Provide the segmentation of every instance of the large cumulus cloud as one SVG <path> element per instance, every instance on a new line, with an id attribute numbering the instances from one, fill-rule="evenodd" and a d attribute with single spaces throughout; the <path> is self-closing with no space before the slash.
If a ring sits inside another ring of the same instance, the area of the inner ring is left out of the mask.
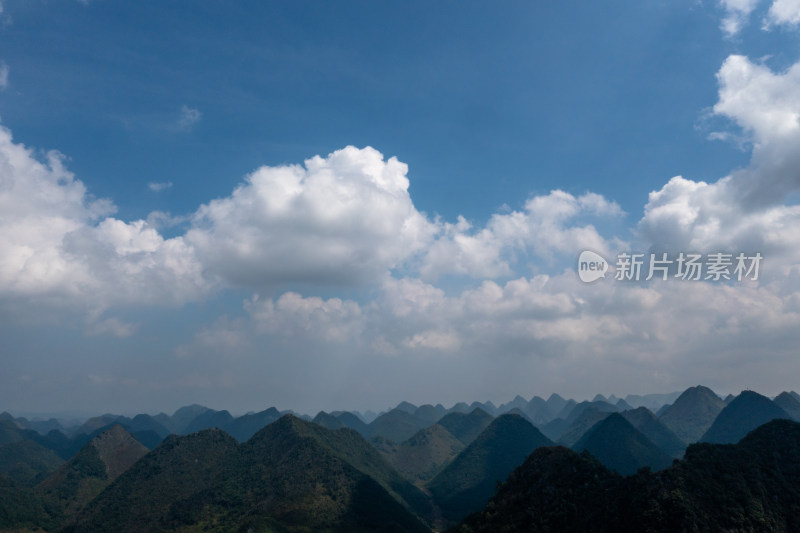
<path id="1" fill-rule="evenodd" d="M 187 240 L 193 244 L 209 269 L 235 284 L 249 286 L 262 286 L 291 281 L 304 281 L 327 284 L 356 284 L 371 279 L 402 264 L 405 259 L 424 248 L 431 240 L 435 231 L 434 225 L 415 209 L 408 192 L 407 166 L 393 157 L 387 160 L 375 149 L 347 147 L 324 158 L 319 156 L 307 160 L 304 166 L 263 167 L 255 171 L 228 197 L 215 200 L 201 207 L 195 215 L 194 226 L 187 234 Z"/>
<path id="2" fill-rule="evenodd" d="M 718 72 L 719 96 L 714 112 L 729 119 L 738 129 L 733 134 L 743 137 L 752 147 L 752 156 L 749 165 L 713 182 L 695 181 L 678 176 L 673 178 L 659 190 L 651 193 L 639 226 L 640 235 L 645 243 L 660 249 L 711 252 L 722 250 L 761 252 L 774 268 L 784 272 L 800 261 L 800 236 L 796 230 L 800 222 L 800 208 L 792 198 L 800 188 L 800 104 L 800 62 L 783 72 L 776 72 L 743 56 L 735 55 L 727 59 Z"/>
<path id="3" fill-rule="evenodd" d="M 171 304 L 178 305 L 203 297 L 213 284 L 204 274 L 192 248 L 180 237 L 165 239 L 145 221 L 124 222 L 111 216 L 116 209 L 110 201 L 93 198 L 86 189 L 64 166 L 62 155 L 51 151 L 40 161 L 30 149 L 14 142 L 8 129 L 0 127 L 0 295 L 4 302 L 41 303 L 69 308 L 78 307 L 97 317 L 107 308 L 117 305 Z"/>

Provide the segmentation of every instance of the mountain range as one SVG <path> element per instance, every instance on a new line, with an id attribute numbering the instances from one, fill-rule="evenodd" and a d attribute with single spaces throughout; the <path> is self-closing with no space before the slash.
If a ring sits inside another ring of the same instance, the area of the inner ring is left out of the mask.
<path id="1" fill-rule="evenodd" d="M 428 487 L 445 518 L 449 520 L 459 520 L 471 512 L 482 507 L 494 492 L 497 483 L 504 481 L 508 474 L 538 447 L 552 445 L 552 441 L 547 438 L 528 421 L 517 415 L 506 414 L 497 418 L 462 452 L 429 483 Z"/>
<path id="2" fill-rule="evenodd" d="M 730 525 L 708 509 L 716 501 L 745 516 L 733 526 L 753 524 L 750 506 L 743 511 L 736 505 L 762 505 L 769 520 L 791 520 L 792 507 L 774 505 L 784 497 L 769 493 L 791 477 L 795 464 L 774 464 L 759 455 L 766 435 L 785 440 L 797 436 L 789 419 L 796 418 L 800 405 L 796 392 L 784 392 L 772 399 L 747 390 L 724 401 L 708 388 L 699 385 L 681 393 L 622 398 L 599 395 L 583 403 L 554 394 L 547 399 L 517 397 L 498 406 L 490 402 L 459 403 L 452 407 L 404 402 L 383 413 L 320 411 L 313 418 L 271 408 L 239 416 L 198 405 L 183 406 L 171 415 L 99 415 L 76 425 L 53 419 L 33 420 L 0 413 L 0 530 L 95 531 L 426 531 L 457 527 L 459 531 L 480 530 L 478 517 L 496 516 L 503 505 L 525 505 L 535 510 L 546 502 L 593 510 L 589 522 L 571 522 L 553 509 L 537 514 L 549 524 L 542 531 L 614 530 L 633 531 L 640 520 L 656 529 L 674 522 L 700 530 L 716 530 L 698 524 Z M 514 470 L 538 457 L 532 469 L 540 479 L 525 478 L 530 486 L 522 489 Z M 769 452 L 792 462 L 791 441 Z M 522 491 L 515 495 L 496 488 L 505 482 Z M 719 451 L 719 444 L 736 444 L 737 453 Z M 135 517 L 130 514 L 130 502 L 137 502 Z M 623 507 L 618 518 L 607 513 Z M 736 484 L 727 486 L 736 471 Z"/>
<path id="3" fill-rule="evenodd" d="M 686 457 L 661 472 L 642 471 L 633 476 L 622 477 L 612 472 L 588 453 L 581 454 L 562 447 L 539 448 L 512 473 L 486 507 L 452 529 L 451 533 L 596 532 L 627 532 L 656 531 L 661 532 L 716 531 L 800 532 L 800 424 L 787 420 L 773 420 L 751 432 L 736 445 L 694 444 L 687 449 Z"/>

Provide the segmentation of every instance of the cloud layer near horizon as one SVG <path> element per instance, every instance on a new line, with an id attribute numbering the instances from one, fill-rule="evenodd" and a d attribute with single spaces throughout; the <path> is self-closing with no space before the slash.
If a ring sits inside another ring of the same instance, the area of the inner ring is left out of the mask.
<path id="1" fill-rule="evenodd" d="M 598 228 L 625 215 L 617 203 L 590 191 L 578 196 L 559 190 L 529 198 L 520 209 L 494 213 L 483 226 L 460 217 L 450 222 L 417 210 L 409 193 L 409 167 L 370 148 L 345 147 L 326 156 L 313 156 L 302 165 L 264 166 L 253 171 L 230 195 L 207 202 L 189 216 L 184 234 L 167 238 L 148 220 L 120 221 L 110 200 L 97 199 L 66 169 L 63 157 L 52 151 L 40 160 L 31 149 L 13 141 L 10 130 L 0 127 L 0 308 L 19 321 L 45 310 L 57 317 L 78 315 L 87 335 L 131 337 L 137 326 L 119 317 L 126 310 L 181 306 L 213 299 L 232 288 L 252 292 L 238 314 L 200 325 L 188 342 L 167 348 L 170 357 L 201 361 L 230 357 L 279 359 L 329 357 L 341 363 L 368 359 L 421 361 L 435 358 L 479 368 L 488 362 L 542 368 L 548 373 L 529 379 L 566 381 L 576 374 L 665 384 L 730 377 L 720 367 L 752 370 L 758 363 L 779 364 L 791 375 L 800 369 L 793 357 L 800 329 L 800 233 L 800 207 L 790 200 L 800 184 L 800 63 L 777 73 L 742 56 L 731 55 L 718 71 L 719 97 L 713 113 L 729 119 L 734 128 L 715 137 L 736 136 L 752 146 L 751 164 L 715 181 L 696 181 L 677 176 L 649 196 L 641 218 L 627 235 L 606 235 Z M 609 257 L 618 251 L 758 251 L 766 257 L 761 281 L 732 284 L 669 282 L 580 284 L 572 268 L 581 249 L 593 249 Z M 751 375 L 767 388 L 780 377 L 766 371 Z M 328 296 L 357 288 L 369 296 L 352 299 Z M 792 21 L 790 10 L 776 9 L 781 20 Z M 294 283 L 308 288 L 301 292 L 285 289 Z M 236 387 L 236 376 L 224 382 Z"/>

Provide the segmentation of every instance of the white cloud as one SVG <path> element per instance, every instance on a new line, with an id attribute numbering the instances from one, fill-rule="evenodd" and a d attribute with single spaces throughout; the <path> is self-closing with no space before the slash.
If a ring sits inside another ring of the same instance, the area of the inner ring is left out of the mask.
<path id="1" fill-rule="evenodd" d="M 676 281 L 629 284 L 609 280 L 590 285 L 581 284 L 573 271 L 556 276 L 521 277 L 501 284 L 487 279 L 454 295 L 413 276 L 397 279 L 385 274 L 375 299 L 360 303 L 288 293 L 276 299 L 255 299 L 247 303 L 248 317 L 233 328 L 240 346 L 273 345 L 274 338 L 299 339 L 329 348 L 334 342 L 346 356 L 362 361 L 381 355 L 407 362 L 423 359 L 427 369 L 437 360 L 457 358 L 459 366 L 484 369 L 483 380 L 495 374 L 526 387 L 582 381 L 626 388 L 636 382 L 678 387 L 700 380 L 730 385 L 744 371 L 751 386 L 776 380 L 758 369 L 770 364 L 800 372 L 793 356 L 800 337 L 800 206 L 786 200 L 800 188 L 800 122 L 800 64 L 778 73 L 740 56 L 730 56 L 719 70 L 719 100 L 713 112 L 730 120 L 740 131 L 729 136 L 743 138 L 754 148 L 750 165 L 714 182 L 694 181 L 678 176 L 650 194 L 638 231 L 642 246 L 677 251 L 761 251 L 765 257 L 761 281 L 727 285 Z M 576 197 L 561 190 L 529 199 L 522 210 L 495 214 L 484 227 L 473 228 L 465 219 L 433 225 L 417 248 L 421 274 L 431 280 L 444 273 L 461 273 L 479 278 L 513 276 L 518 267 L 517 256 L 546 258 L 590 247 L 606 254 L 620 244 L 604 238 L 586 218 L 619 216 L 620 207 L 595 193 Z M 298 184 L 306 170 L 287 168 L 282 190 L 304 190 Z M 226 203 L 224 213 L 238 212 L 255 201 Z"/>
<path id="2" fill-rule="evenodd" d="M 326 342 L 356 341 L 364 325 L 361 307 L 355 302 L 336 298 L 324 299 L 317 297 L 305 297 L 293 292 L 287 292 L 275 301 L 256 297 L 245 303 L 245 308 L 253 319 L 259 331 L 293 338 L 297 336 L 316 336 Z"/>
<path id="3" fill-rule="evenodd" d="M 722 21 L 721 27 L 724 33 L 730 37 L 736 35 L 747 23 L 750 15 L 759 3 L 759 0 L 720 0 L 720 4 L 725 11 L 725 16 Z"/>
<path id="4" fill-rule="evenodd" d="M 800 62 L 783 72 L 777 73 L 742 56 L 733 55 L 726 60 L 717 75 L 719 82 L 719 101 L 714 107 L 714 112 L 729 119 L 739 127 L 754 148 L 750 164 L 715 182 L 708 183 L 675 177 L 659 190 L 651 193 L 639 226 L 640 235 L 647 243 L 666 250 L 709 251 L 729 250 L 734 251 L 761 252 L 769 263 L 773 274 L 789 272 L 800 260 L 800 236 L 795 229 L 800 226 L 800 207 L 786 200 L 800 188 L 800 95 Z"/>
<path id="5" fill-rule="evenodd" d="M 574 221 L 578 216 L 612 217 L 622 215 L 621 207 L 597 194 L 589 193 L 576 197 L 563 191 L 556 190 L 547 195 L 533 197 L 526 202 L 524 210 L 503 214 L 494 214 L 484 228 L 472 231 L 472 225 L 461 216 L 456 224 L 444 224 L 444 234 L 428 250 L 421 267 L 421 274 L 427 279 L 434 279 L 443 274 L 451 273 L 467 275 L 478 278 L 508 276 L 512 274 L 518 256 L 530 253 L 547 260 L 555 254 L 576 254 L 583 248 L 595 249 L 605 253 L 609 252 L 609 245 L 592 224 L 574 225 Z"/>
<path id="6" fill-rule="evenodd" d="M 408 192 L 407 166 L 393 157 L 387 160 L 375 149 L 347 147 L 324 158 L 317 156 L 305 162 L 305 166 L 263 167 L 255 171 L 228 197 L 215 200 L 201 207 L 195 215 L 194 226 L 186 235 L 187 241 L 195 246 L 203 262 L 210 269 L 236 285 L 264 286 L 291 281 L 302 281 L 325 284 L 357 284 L 372 281 L 388 270 L 397 267 L 428 244 L 437 228 L 415 209 Z"/>
<path id="7" fill-rule="evenodd" d="M 110 306 L 136 304 L 180 304 L 203 297 L 211 287 L 191 249 L 181 237 L 165 239 L 145 221 L 125 222 L 110 216 L 116 210 L 111 201 L 91 198 L 83 184 L 64 168 L 61 155 L 56 152 L 49 152 L 45 162 L 38 161 L 28 148 L 13 142 L 10 131 L 0 126 L 0 298 L 23 301 L 31 304 L 47 302 L 61 306 L 78 307 L 96 318 Z"/>
<path id="8" fill-rule="evenodd" d="M 124 322 L 116 318 L 112 317 L 89 324 L 87 331 L 88 335 L 109 335 L 124 338 L 131 336 L 137 329 L 137 325 Z"/>
<path id="9" fill-rule="evenodd" d="M 746 57 L 739 55 L 731 55 L 725 61 L 717 74 L 719 85 L 719 100 L 713 109 L 715 113 L 725 116 L 736 122 L 745 132 L 750 133 L 757 148 L 768 143 L 773 143 L 796 136 L 800 127 L 798 120 L 800 113 L 800 62 L 781 73 L 774 73 L 766 66 L 753 63 Z"/>
<path id="10" fill-rule="evenodd" d="M 166 182 L 149 182 L 147 185 L 150 190 L 154 192 L 160 192 L 167 189 L 172 188 L 173 184 L 170 180 Z"/>
<path id="11" fill-rule="evenodd" d="M 667 391 L 696 381 L 737 386 L 723 368 L 735 372 L 755 362 L 752 354 L 757 351 L 759 360 L 746 379 L 756 384 L 770 372 L 757 372 L 779 362 L 785 367 L 800 371 L 793 355 L 800 336 L 800 292 L 779 284 L 740 283 L 734 286 L 682 281 L 636 284 L 608 281 L 589 285 L 581 283 L 573 271 L 554 277 L 519 278 L 501 285 L 490 281 L 452 295 L 414 278 L 386 279 L 374 300 L 361 303 L 287 293 L 276 299 L 252 299 L 245 304 L 249 316 L 233 326 L 226 320 L 198 337 L 190 353 L 220 353 L 219 339 L 235 339 L 240 360 L 267 357 L 275 363 L 314 353 L 323 355 L 309 359 L 324 368 L 360 368 L 355 373 L 337 375 L 340 385 L 358 391 L 397 386 L 433 372 L 436 390 L 463 389 L 465 378 L 474 386 L 498 378 L 504 390 L 553 388 L 553 384 L 595 383 L 599 387 L 628 391 L 642 381 L 647 389 L 661 384 Z M 369 368 L 395 368 L 396 372 L 371 375 Z M 316 372 L 306 368 L 304 375 Z"/>
<path id="12" fill-rule="evenodd" d="M 800 22 L 800 0 L 775 0 L 771 6 L 765 19 L 764 24 L 765 29 L 769 29 L 773 25 L 797 26 Z"/>
<path id="13" fill-rule="evenodd" d="M 202 113 L 198 109 L 189 107 L 185 105 L 182 105 L 178 122 L 178 127 L 182 130 L 190 130 L 202 119 Z"/>
<path id="14" fill-rule="evenodd" d="M 8 65 L 4 62 L 0 60 L 0 90 L 4 90 L 8 87 L 9 83 L 8 78 L 9 80 L 9 69 Z M 0 6 L 0 13 L 2 13 L 2 9 Z"/>

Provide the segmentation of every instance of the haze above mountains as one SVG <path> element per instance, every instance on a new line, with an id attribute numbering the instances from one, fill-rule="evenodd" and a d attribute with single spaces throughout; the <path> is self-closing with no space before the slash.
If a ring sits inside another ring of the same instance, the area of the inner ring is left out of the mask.
<path id="1" fill-rule="evenodd" d="M 29 420 L 2 413 L 0 420 L 0 528 L 42 528 L 49 531 L 136 531 L 144 522 L 152 530 L 339 531 L 425 531 L 453 526 L 489 505 L 522 506 L 497 486 L 513 472 L 574 464 L 579 471 L 591 472 L 612 490 L 625 492 L 637 484 L 619 476 L 634 476 L 650 488 L 666 481 L 649 472 L 667 472 L 668 479 L 695 479 L 694 463 L 683 460 L 688 446 L 696 460 L 717 444 L 735 444 L 776 419 L 799 421 L 800 395 L 787 391 L 771 399 L 749 390 L 723 399 L 706 387 L 695 386 L 679 394 L 596 398 L 581 402 L 552 395 L 547 399 L 518 397 L 500 406 L 484 403 L 415 406 L 407 401 L 374 417 L 360 413 L 322 411 L 312 418 L 271 408 L 237 417 L 198 405 L 182 407 L 171 415 L 101 415 L 65 429 L 58 420 Z M 752 445 L 735 460 L 756 461 Z M 781 426 L 768 431 L 793 436 L 796 429 Z M 464 523 L 492 523 L 492 519 L 474 516 Z M 135 522 L 125 502 L 137 501 Z M 507 483 L 520 484 L 519 473 Z M 521 493 L 540 489 L 535 483 Z M 800 444 L 790 439 L 787 450 Z M 566 490 L 563 481 L 553 487 Z M 573 490 L 570 497 L 585 497 Z M 752 475 L 763 481 L 760 471 Z"/>

